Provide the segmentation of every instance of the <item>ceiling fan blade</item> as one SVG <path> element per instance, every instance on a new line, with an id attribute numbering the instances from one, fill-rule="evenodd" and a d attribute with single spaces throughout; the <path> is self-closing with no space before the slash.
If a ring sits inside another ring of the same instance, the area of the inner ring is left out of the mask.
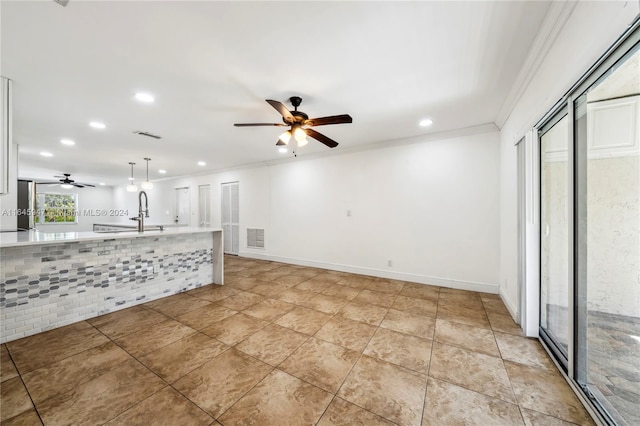
<path id="1" fill-rule="evenodd" d="M 279 138 L 276 144 L 276 146 L 283 146 L 287 145 L 281 140 Z"/>
<path id="2" fill-rule="evenodd" d="M 329 116 L 325 117 L 313 118 L 309 119 L 304 122 L 304 125 L 313 126 L 325 125 L 338 124 L 352 123 L 352 117 L 346 113 L 341 115 Z"/>
<path id="3" fill-rule="evenodd" d="M 284 127 L 288 126 L 286 124 L 268 123 L 237 123 L 233 126 L 240 127 L 260 126 L 271 126 Z"/>
<path id="4" fill-rule="evenodd" d="M 82 185 L 82 187 L 95 187 L 95 185 L 83 183 L 79 184 L 75 184 L 77 185 L 75 186 Z"/>
<path id="5" fill-rule="evenodd" d="M 291 123 L 295 122 L 295 118 L 294 117 L 290 112 L 285 105 L 278 101 L 272 100 L 267 99 L 266 102 L 268 103 L 280 113 L 283 117 L 287 123 Z"/>
<path id="6" fill-rule="evenodd" d="M 75 187 L 80 188 L 84 188 L 82 187 L 86 186 L 81 184 L 75 183 L 70 184 L 73 185 Z"/>
<path id="7" fill-rule="evenodd" d="M 62 182 L 58 181 L 46 181 L 44 182 L 36 182 L 36 184 L 47 185 L 59 184 Z"/>
<path id="8" fill-rule="evenodd" d="M 324 144 L 330 148 L 334 148 L 339 145 L 338 144 L 337 142 L 318 132 L 312 129 L 308 128 L 309 129 L 305 129 L 306 134 Z"/>

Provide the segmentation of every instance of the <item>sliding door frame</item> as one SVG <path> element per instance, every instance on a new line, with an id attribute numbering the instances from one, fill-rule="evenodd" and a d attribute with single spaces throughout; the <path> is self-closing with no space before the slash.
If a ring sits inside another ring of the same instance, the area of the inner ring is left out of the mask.
<path id="1" fill-rule="evenodd" d="M 543 204 L 541 199 L 542 195 L 542 175 L 543 157 L 541 138 L 564 118 L 567 117 L 568 123 L 571 123 L 571 116 L 566 104 L 557 104 L 550 112 L 545 115 L 545 119 L 536 126 L 536 142 L 538 162 L 538 219 L 539 228 L 538 233 L 538 267 L 539 287 L 542 286 L 542 260 L 543 256 L 542 231 L 542 212 Z M 571 369 L 571 356 L 573 332 L 573 326 L 571 318 L 572 306 L 571 288 L 567 288 L 568 300 L 567 308 L 569 319 L 567 327 L 567 353 L 560 347 L 541 325 L 539 325 L 539 335 L 541 339 L 565 372 Z M 569 130 L 568 141 L 567 167 L 568 199 L 572 199 L 571 189 L 573 185 L 571 159 L 571 139 L 572 126 L 568 125 Z M 572 219 L 571 203 L 568 203 L 568 231 L 569 241 L 573 241 L 571 237 Z M 568 270 L 572 271 L 571 250 L 571 244 L 569 244 Z M 542 312 L 543 304 L 539 301 L 539 321 L 543 318 Z M 570 275 L 567 282 L 572 283 Z M 540 287 L 539 296 L 543 295 Z"/>

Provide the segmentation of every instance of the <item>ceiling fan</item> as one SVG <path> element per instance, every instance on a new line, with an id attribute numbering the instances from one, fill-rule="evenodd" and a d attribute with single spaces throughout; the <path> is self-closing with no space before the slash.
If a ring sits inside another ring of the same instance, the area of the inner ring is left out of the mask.
<path id="1" fill-rule="evenodd" d="M 79 188 L 88 187 L 95 187 L 95 185 L 75 182 L 74 180 L 70 179 L 71 174 L 63 173 L 63 175 L 59 175 L 53 176 L 57 178 L 62 178 L 58 181 L 40 182 L 36 182 L 37 184 L 44 185 L 54 185 L 59 184 L 62 188 L 69 189 L 75 187 Z"/>
<path id="2" fill-rule="evenodd" d="M 280 146 L 287 145 L 293 135 L 299 146 L 305 146 L 308 142 L 306 138 L 308 136 L 317 140 L 330 148 L 336 147 L 338 143 L 330 138 L 310 128 L 315 126 L 348 123 L 352 123 L 352 117 L 346 114 L 316 118 L 309 118 L 306 113 L 297 110 L 303 99 L 297 96 L 293 96 L 288 99 L 294 107 L 293 111 L 288 110 L 284 104 L 278 101 L 266 99 L 266 101 L 281 114 L 284 124 L 276 123 L 237 123 L 233 125 L 237 127 L 264 126 L 290 127 L 290 129 L 284 132 L 280 137 L 276 145 Z"/>

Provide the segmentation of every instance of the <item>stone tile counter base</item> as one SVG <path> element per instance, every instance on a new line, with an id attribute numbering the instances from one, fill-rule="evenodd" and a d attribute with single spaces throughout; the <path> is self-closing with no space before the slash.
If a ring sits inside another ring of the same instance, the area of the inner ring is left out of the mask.
<path id="1" fill-rule="evenodd" d="M 96 240 L 2 247 L 0 253 L 2 265 L 0 273 L 0 342 L 6 342 L 138 304 L 216 282 L 222 284 L 218 275 L 213 272 L 219 253 L 214 241 L 220 237 L 210 232 L 199 233 L 177 234 L 111 239 L 104 236 Z"/>

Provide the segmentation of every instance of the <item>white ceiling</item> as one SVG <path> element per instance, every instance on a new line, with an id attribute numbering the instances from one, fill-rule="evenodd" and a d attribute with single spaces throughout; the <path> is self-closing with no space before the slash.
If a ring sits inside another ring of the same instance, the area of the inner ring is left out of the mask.
<path id="1" fill-rule="evenodd" d="M 14 80 L 14 141 L 20 145 L 20 177 L 48 178 L 66 171 L 79 181 L 125 184 L 130 171 L 128 161 L 136 161 L 136 177 L 144 176 L 144 157 L 151 157 L 150 178 L 157 180 L 159 168 L 167 169 L 169 177 L 281 159 L 274 145 L 282 129 L 269 127 L 235 128 L 235 122 L 280 122 L 279 114 L 263 100 L 274 99 L 284 102 L 294 94 L 304 98 L 300 109 L 313 117 L 349 113 L 354 123 L 316 128 L 340 143 L 339 150 L 434 132 L 440 132 L 494 122 L 513 85 L 549 7 L 549 2 L 395 2 L 259 2 L 183 1 L 99 2 L 71 0 L 66 8 L 51 1 L 1 1 L 1 74 Z M 156 95 L 156 103 L 146 106 L 133 100 L 135 91 L 147 91 Z M 314 141 L 297 151 L 300 156 L 329 150 L 323 144 Z M 108 129 L 99 132 L 87 127 L 90 120 L 104 121 Z M 159 141 L 132 134 L 135 129 L 162 135 Z M 435 123 L 429 128 L 418 127 L 420 118 L 431 117 Z M 58 141 L 64 137 L 77 141 L 74 147 L 65 147 Z M 38 153 L 45 150 L 55 155 L 46 159 Z M 200 159 L 208 163 L 205 168 L 195 165 Z"/>

